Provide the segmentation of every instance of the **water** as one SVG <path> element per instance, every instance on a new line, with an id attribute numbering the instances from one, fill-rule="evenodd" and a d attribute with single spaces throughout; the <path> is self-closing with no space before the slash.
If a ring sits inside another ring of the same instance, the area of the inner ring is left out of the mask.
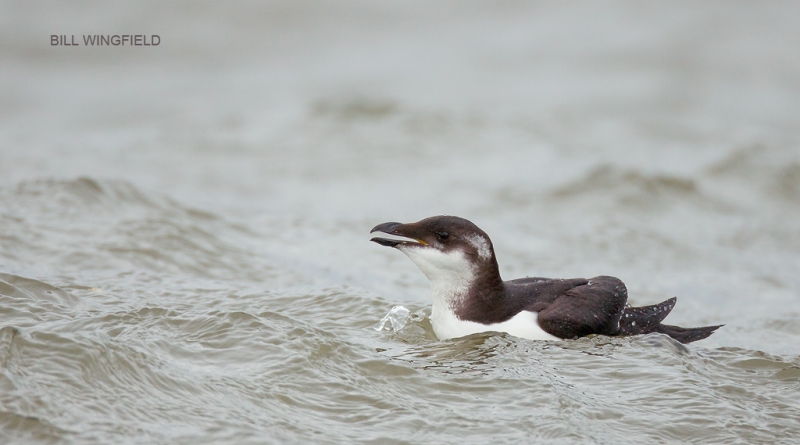
<path id="1" fill-rule="evenodd" d="M 211 2 L 46 5 L 6 2 L 0 4 L 0 443 L 29 443 L 796 443 L 800 433 L 800 192 L 800 8 L 794 3 L 487 2 L 483 3 L 334 3 L 293 1 L 223 5 Z M 627 283 L 632 304 L 643 305 L 679 297 L 669 322 L 684 326 L 726 324 L 708 339 L 685 347 L 659 335 L 630 338 L 596 337 L 548 344 L 488 333 L 440 343 L 430 329 L 428 281 L 405 256 L 369 242 L 369 229 L 384 221 L 412 221 L 443 212 L 469 218 L 491 235 L 505 279 L 527 276 L 586 277 L 611 273 Z M 50 47 L 50 34 L 160 34 L 158 48 Z M 403 328 L 373 329 L 397 305 L 409 309 Z"/>

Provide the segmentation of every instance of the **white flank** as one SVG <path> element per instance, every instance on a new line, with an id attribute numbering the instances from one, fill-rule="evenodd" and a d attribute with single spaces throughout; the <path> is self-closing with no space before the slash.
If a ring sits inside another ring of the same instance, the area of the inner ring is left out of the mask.
<path id="1" fill-rule="evenodd" d="M 461 337 L 482 332 L 504 332 L 522 338 L 533 340 L 558 340 L 560 339 L 544 331 L 538 324 L 537 320 L 538 316 L 537 312 L 523 311 L 505 322 L 487 325 L 458 319 L 451 310 L 437 312 L 435 306 L 430 317 L 432 326 L 438 338 L 442 340 Z"/>
<path id="2" fill-rule="evenodd" d="M 537 322 L 538 313 L 523 311 L 505 322 L 487 325 L 457 318 L 452 308 L 461 302 L 474 278 L 473 266 L 463 253 L 459 252 L 446 253 L 433 247 L 412 245 L 397 247 L 417 265 L 430 281 L 433 300 L 432 310 L 430 318 L 433 329 L 439 339 L 443 340 L 460 337 L 481 332 L 505 332 L 518 337 L 534 340 L 558 340 L 558 338 L 542 330 Z"/>

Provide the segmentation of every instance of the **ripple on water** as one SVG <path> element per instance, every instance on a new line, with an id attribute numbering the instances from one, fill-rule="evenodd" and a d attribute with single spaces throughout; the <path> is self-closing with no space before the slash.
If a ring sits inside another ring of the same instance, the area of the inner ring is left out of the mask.
<path id="1" fill-rule="evenodd" d="M 113 305 L 101 310 L 90 304 L 63 306 L 69 317 L 57 317 L 46 323 L 28 323 L 20 311 L 0 333 L 3 392 L 0 400 L 7 409 L 1 420 L 19 438 L 42 426 L 55 435 L 88 441 L 125 429 L 156 441 L 193 437 L 211 441 L 231 435 L 245 441 L 264 434 L 277 441 L 317 439 L 321 442 L 396 439 L 395 431 L 407 431 L 403 441 L 433 443 L 459 437 L 494 437 L 501 441 L 532 439 L 577 442 L 615 440 L 663 441 L 763 439 L 770 429 L 794 430 L 798 406 L 786 389 L 797 391 L 799 360 L 739 349 L 706 350 L 699 346 L 683 346 L 662 335 L 627 338 L 594 337 L 562 342 L 532 342 L 490 332 L 450 341 L 436 341 L 427 317 L 415 317 L 399 332 L 375 332 L 372 327 L 389 306 L 374 296 L 342 287 L 295 293 L 244 293 L 233 290 L 170 292 L 171 306 L 133 300 L 128 310 Z M 5 300 L 10 307 L 25 305 L 40 309 L 53 302 L 42 297 L 55 287 L 34 280 L 7 279 L 27 286 L 17 299 Z M 104 298 L 98 293 L 85 293 L 80 298 Z M 196 298 L 192 305 L 180 303 L 184 298 Z M 324 434 L 336 430 L 335 440 Z M 20 286 L 3 291 L 13 294 Z"/>
<path id="2" fill-rule="evenodd" d="M 0 200 L 11 200 L 21 216 L 1 219 L 2 228 L 15 233 L 14 250 L 2 253 L 15 264 L 35 261 L 59 271 L 57 278 L 36 280 L 20 272 L 0 274 L 0 429 L 1 438 L 98 443 L 133 437 L 142 442 L 252 443 L 431 443 L 540 442 L 565 443 L 764 442 L 780 431 L 783 437 L 799 437 L 800 357 L 733 348 L 705 349 L 703 343 L 684 346 L 662 335 L 627 338 L 591 337 L 574 341 L 533 342 L 491 332 L 448 341 L 437 340 L 430 326 L 427 304 L 407 303 L 413 314 L 401 330 L 376 332 L 373 327 L 396 303 L 363 290 L 339 285 L 313 286 L 314 281 L 247 246 L 267 241 L 228 222 L 140 192 L 128 184 L 80 179 L 72 181 L 35 181 L 1 191 Z M 568 194 L 591 194 L 596 186 L 613 195 L 654 201 L 665 209 L 675 200 L 705 201 L 697 183 L 613 170 L 591 174 Z M 763 321 L 763 327 L 782 335 L 795 335 L 798 326 L 789 313 Z M 62 225 L 46 223 L 43 215 L 69 217 Z"/>

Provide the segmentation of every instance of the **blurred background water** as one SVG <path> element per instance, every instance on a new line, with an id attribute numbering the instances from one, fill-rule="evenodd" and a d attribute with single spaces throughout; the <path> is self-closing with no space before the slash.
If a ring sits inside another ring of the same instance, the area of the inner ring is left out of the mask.
<path id="1" fill-rule="evenodd" d="M 1 2 L 0 11 L 0 443 L 45 443 L 796 443 L 800 433 L 800 46 L 800 6 L 795 2 L 306 2 Z M 437 213 L 468 217 L 492 236 L 504 279 L 531 275 L 561 277 L 619 276 L 628 286 L 631 303 L 644 306 L 677 295 L 679 303 L 667 321 L 684 326 L 727 324 L 709 339 L 684 347 L 663 337 L 591 338 L 546 344 L 491 333 L 439 343 L 425 318 L 430 301 L 427 280 L 403 254 L 368 243 L 368 229 L 383 221 L 414 221 Z M 158 47 L 50 46 L 52 34 L 156 34 L 162 38 Z M 416 314 L 402 331 L 375 331 L 372 327 L 397 304 Z"/>

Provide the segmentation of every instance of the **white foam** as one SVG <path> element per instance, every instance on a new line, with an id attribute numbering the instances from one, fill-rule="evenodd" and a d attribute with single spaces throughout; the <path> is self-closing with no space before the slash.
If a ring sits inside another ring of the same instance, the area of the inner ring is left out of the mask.
<path id="1" fill-rule="evenodd" d="M 380 331 L 387 327 L 392 331 L 397 332 L 404 328 L 409 321 L 410 311 L 406 308 L 402 306 L 394 306 L 374 327 L 375 331 Z"/>

